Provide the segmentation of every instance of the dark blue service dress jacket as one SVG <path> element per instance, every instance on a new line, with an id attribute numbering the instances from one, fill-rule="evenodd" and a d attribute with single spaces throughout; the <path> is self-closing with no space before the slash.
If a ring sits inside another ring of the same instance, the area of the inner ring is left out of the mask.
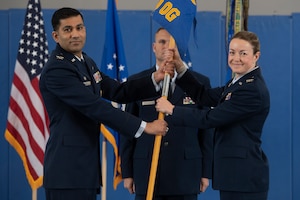
<path id="1" fill-rule="evenodd" d="M 200 182 L 202 177 L 212 178 L 213 136 L 212 130 L 205 131 L 194 127 L 182 126 L 175 126 L 170 122 L 169 115 L 164 118 L 168 123 L 169 130 L 166 136 L 162 137 L 160 153 L 154 195 L 185 195 L 198 194 L 200 191 Z M 130 177 L 134 179 L 136 195 L 146 195 L 148 184 L 155 136 L 143 134 L 140 138 L 135 139 L 131 139 L 121 136 L 121 166 L 123 179 Z M 126 105 L 126 110 L 131 113 L 142 118 L 144 121 L 151 121 L 158 118 L 158 113 L 155 108 L 156 101 L 161 95 L 161 94 L 156 97 L 146 99 L 132 103 Z M 201 105 L 195 104 L 190 97 L 178 87 L 176 86 L 170 100 L 173 104 L 185 107 L 201 109 Z M 210 87 L 210 83 L 208 78 L 193 71 L 193 75 L 208 87 Z M 138 77 L 148 76 L 155 71 L 155 67 L 149 69 L 130 77 L 134 79 Z"/>
<path id="2" fill-rule="evenodd" d="M 99 188 L 101 183 L 101 177 L 99 147 L 99 138 L 100 122 L 116 130 L 129 137 L 133 137 L 139 128 L 141 123 L 141 119 L 115 108 L 104 99 L 112 100 L 121 103 L 125 103 L 142 98 L 157 95 L 156 91 L 150 76 L 143 79 L 129 81 L 124 84 L 120 84 L 116 81 L 101 73 L 93 60 L 85 54 L 83 54 L 85 63 L 80 62 L 73 54 L 67 52 L 63 49 L 58 44 L 44 68 L 41 75 L 40 82 L 40 88 L 49 117 L 50 121 L 50 136 L 46 146 L 44 162 L 44 187 L 49 189 L 84 188 Z M 144 87 L 151 88 L 145 92 Z"/>
<path id="3" fill-rule="evenodd" d="M 206 128 L 216 127 L 215 133 L 214 144 L 213 188 L 217 190 L 247 192 L 263 192 L 268 190 L 269 184 L 269 167 L 267 158 L 261 147 L 261 137 L 264 123 L 268 115 L 270 107 L 270 99 L 269 92 L 261 73 L 261 69 L 258 67 L 242 77 L 232 85 L 230 80 L 224 87 L 205 90 L 204 86 L 195 79 L 188 70 L 181 79 L 177 80 L 177 84 L 181 87 L 198 102 L 204 103 L 208 106 L 214 106 L 214 108 L 208 111 L 193 109 L 188 110 L 178 106 L 176 106 L 173 112 L 172 119 L 173 123 L 179 125 L 186 125 L 195 127 Z"/>

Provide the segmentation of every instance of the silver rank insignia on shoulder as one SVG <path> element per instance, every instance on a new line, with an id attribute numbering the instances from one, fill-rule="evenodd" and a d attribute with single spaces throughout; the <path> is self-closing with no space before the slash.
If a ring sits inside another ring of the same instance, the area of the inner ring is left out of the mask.
<path id="1" fill-rule="evenodd" d="M 75 62 L 77 60 L 74 58 L 72 58 L 71 62 Z"/>
<path id="2" fill-rule="evenodd" d="M 240 81 L 239 84 L 240 85 L 244 84 Z"/>
<path id="3" fill-rule="evenodd" d="M 65 58 L 63 56 L 57 55 L 56 54 L 56 58 L 60 60 L 63 60 Z"/>
<path id="4" fill-rule="evenodd" d="M 251 79 L 247 79 L 246 82 L 246 83 L 250 83 L 254 81 L 254 79 L 252 77 Z"/>
<path id="5" fill-rule="evenodd" d="M 232 93 L 228 93 L 225 98 L 225 100 L 230 100 L 231 98 Z"/>

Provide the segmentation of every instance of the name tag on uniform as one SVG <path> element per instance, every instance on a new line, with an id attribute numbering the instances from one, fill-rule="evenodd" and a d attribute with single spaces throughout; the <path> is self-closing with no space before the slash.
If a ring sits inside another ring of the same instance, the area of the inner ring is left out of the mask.
<path id="1" fill-rule="evenodd" d="M 155 100 L 151 100 L 153 101 L 142 101 L 142 106 L 153 105 L 155 105 Z"/>
<path id="2" fill-rule="evenodd" d="M 86 81 L 82 83 L 86 86 L 90 86 L 91 85 L 91 81 Z"/>

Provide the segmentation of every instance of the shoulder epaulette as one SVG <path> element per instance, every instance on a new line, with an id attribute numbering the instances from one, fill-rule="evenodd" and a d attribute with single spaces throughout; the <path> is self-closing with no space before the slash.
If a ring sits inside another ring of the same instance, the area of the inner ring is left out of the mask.
<path id="1" fill-rule="evenodd" d="M 253 82 L 254 80 L 252 77 L 251 79 L 247 79 L 246 82 L 247 83 Z"/>
<path id="2" fill-rule="evenodd" d="M 63 56 L 57 55 L 56 54 L 56 58 L 59 60 L 63 60 L 65 58 Z"/>
<path id="3" fill-rule="evenodd" d="M 254 76 L 253 76 L 250 78 L 245 80 L 246 83 L 250 83 L 254 81 Z"/>

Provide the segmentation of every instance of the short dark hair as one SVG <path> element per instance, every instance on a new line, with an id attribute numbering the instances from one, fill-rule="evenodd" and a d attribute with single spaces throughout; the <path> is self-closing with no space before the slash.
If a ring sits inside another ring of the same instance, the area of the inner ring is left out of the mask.
<path id="1" fill-rule="evenodd" d="M 54 31 L 56 31 L 58 28 L 60 24 L 60 20 L 63 19 L 65 19 L 71 17 L 80 15 L 83 21 L 83 15 L 77 10 L 73 8 L 65 7 L 64 7 L 55 11 L 53 15 L 52 16 L 52 26 Z"/>

